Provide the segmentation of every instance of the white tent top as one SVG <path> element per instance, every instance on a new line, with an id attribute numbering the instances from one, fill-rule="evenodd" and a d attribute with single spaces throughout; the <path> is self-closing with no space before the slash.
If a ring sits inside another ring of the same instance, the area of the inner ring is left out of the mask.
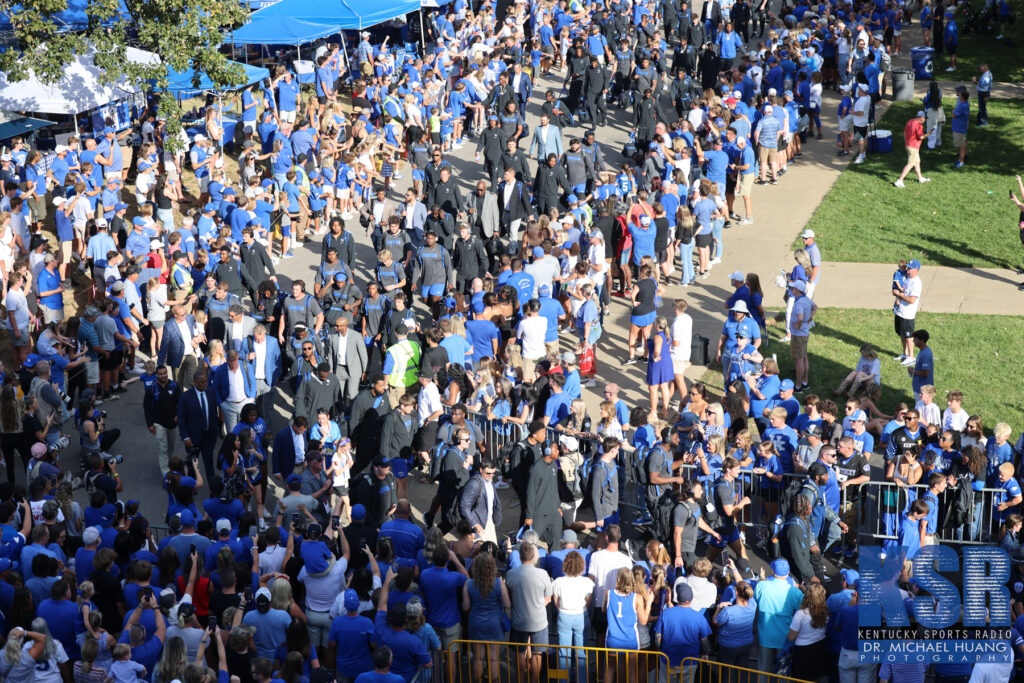
<path id="1" fill-rule="evenodd" d="M 114 84 L 104 85 L 100 78 L 100 68 L 94 64 L 91 54 L 78 56 L 76 61 L 68 65 L 59 81 L 49 84 L 42 83 L 32 74 L 24 81 L 11 82 L 6 78 L 6 74 L 0 73 L 0 108 L 23 112 L 73 115 L 100 107 L 142 91 L 143 87 L 130 84 L 123 79 Z M 135 62 L 155 64 L 160 61 L 158 56 L 149 52 L 129 47 L 127 51 L 127 58 Z"/>

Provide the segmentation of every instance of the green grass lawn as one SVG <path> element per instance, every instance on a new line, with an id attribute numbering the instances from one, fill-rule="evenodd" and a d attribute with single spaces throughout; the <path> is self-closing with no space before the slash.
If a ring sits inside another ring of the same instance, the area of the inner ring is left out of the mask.
<path id="1" fill-rule="evenodd" d="M 959 314 L 922 314 L 917 317 L 917 328 L 929 330 L 935 362 L 935 375 L 939 407 L 945 409 L 945 393 L 956 388 L 965 394 L 964 409 L 970 413 L 980 415 L 988 433 L 996 422 L 1006 422 L 1014 428 L 1013 441 L 1024 424 L 1024 398 L 1019 389 L 1021 370 L 1014 351 L 1024 331 L 1024 318 Z M 881 358 L 882 397 L 878 407 L 889 414 L 897 402 L 905 401 L 912 405 L 911 380 L 905 369 L 892 360 L 902 350 L 893 330 L 892 312 L 855 309 L 820 309 L 815 317 L 816 325 L 810 334 L 809 347 L 811 393 L 835 400 L 830 393 L 856 364 L 862 343 L 872 343 Z M 787 343 L 779 341 L 783 328 L 779 326 L 769 328 L 770 343 L 767 354 L 777 354 L 782 377 L 793 378 L 793 366 Z M 720 368 L 708 372 L 703 379 L 716 394 L 722 386 Z"/>
<path id="2" fill-rule="evenodd" d="M 950 121 L 943 125 L 942 146 L 932 151 L 922 148 L 922 171 L 932 182 L 919 185 L 912 170 L 903 190 L 892 186 L 907 160 L 902 138 L 904 126 L 920 107 L 920 102 L 893 102 L 876 127 L 893 131 L 893 151 L 888 154 L 869 154 L 864 164 L 848 166 L 807 224 L 818 233 L 817 241 L 825 260 L 845 262 L 894 262 L 902 258 L 916 258 L 931 266 L 1017 268 L 1020 263 L 1020 243 L 1016 225 L 1018 210 L 1008 199 L 1008 189 L 1017 189 L 1014 175 L 1022 171 L 1015 165 L 1024 154 L 1020 130 L 1024 100 L 989 101 L 989 126 L 980 129 L 973 124 L 976 102 L 972 99 L 972 121 L 968 131 L 969 156 L 966 166 L 955 171 Z M 951 120 L 953 99 L 947 92 L 943 101 Z"/>
<path id="3" fill-rule="evenodd" d="M 948 54 L 937 55 L 934 64 L 934 77 L 939 80 L 969 81 L 974 77 L 980 75 L 979 64 L 985 61 L 989 66 L 996 82 L 1021 82 L 1024 78 L 1024 64 L 1020 59 L 1022 47 L 1013 26 L 1008 27 L 1007 38 L 996 41 L 995 37 L 1000 34 L 1000 24 L 996 21 L 990 22 L 994 30 L 988 33 L 964 33 L 965 18 L 957 11 L 957 19 L 960 25 L 960 35 L 957 53 L 957 69 L 953 72 L 946 72 L 946 68 L 951 65 Z M 915 15 L 915 25 L 908 30 L 920 33 L 920 26 Z M 984 2 L 975 2 L 974 6 L 979 12 L 984 6 Z M 1012 46 L 1008 39 L 1016 39 L 1016 45 Z"/>

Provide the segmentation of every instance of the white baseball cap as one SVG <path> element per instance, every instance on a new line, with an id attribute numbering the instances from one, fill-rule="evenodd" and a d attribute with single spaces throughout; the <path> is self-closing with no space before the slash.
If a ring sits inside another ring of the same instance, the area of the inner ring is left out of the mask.
<path id="1" fill-rule="evenodd" d="M 801 234 L 801 238 L 804 239 L 815 238 L 815 232 L 811 229 L 805 229 Z"/>

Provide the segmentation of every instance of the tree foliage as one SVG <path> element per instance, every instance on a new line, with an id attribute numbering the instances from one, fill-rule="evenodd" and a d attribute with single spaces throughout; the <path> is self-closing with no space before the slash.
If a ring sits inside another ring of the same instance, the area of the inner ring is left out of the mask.
<path id="1" fill-rule="evenodd" d="M 63 25 L 58 16 L 69 8 L 67 0 L 29 0 L 14 6 L 7 0 L 0 0 L 0 6 L 10 17 L 13 30 L 12 46 L 0 54 L 0 68 L 11 82 L 25 79 L 31 73 L 44 83 L 52 83 L 60 79 L 66 67 L 79 55 L 91 53 L 106 85 L 123 79 L 132 82 L 151 82 L 158 93 L 158 114 L 166 118 L 169 131 L 173 134 L 180 129 L 181 108 L 173 94 L 166 92 L 168 66 L 179 73 L 194 69 L 193 85 L 198 86 L 201 73 L 205 72 L 219 88 L 237 87 L 245 81 L 242 69 L 218 49 L 222 41 L 221 30 L 241 25 L 248 15 L 248 8 L 236 0 L 89 0 L 86 11 L 87 25 L 70 27 Z M 147 64 L 130 61 L 125 54 L 129 46 L 152 52 L 160 57 L 161 63 Z"/>

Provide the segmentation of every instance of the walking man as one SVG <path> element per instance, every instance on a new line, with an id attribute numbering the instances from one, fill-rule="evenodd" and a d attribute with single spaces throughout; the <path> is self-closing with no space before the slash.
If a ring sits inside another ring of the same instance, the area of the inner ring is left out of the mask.
<path id="1" fill-rule="evenodd" d="M 894 186 L 898 188 L 905 188 L 904 179 L 912 169 L 916 172 L 919 183 L 931 182 L 929 178 L 923 176 L 921 170 L 920 150 L 921 142 L 930 132 L 926 133 L 924 129 L 924 122 L 927 116 L 923 110 L 919 110 L 914 118 L 910 119 L 905 126 L 904 134 L 908 160 Z"/>

